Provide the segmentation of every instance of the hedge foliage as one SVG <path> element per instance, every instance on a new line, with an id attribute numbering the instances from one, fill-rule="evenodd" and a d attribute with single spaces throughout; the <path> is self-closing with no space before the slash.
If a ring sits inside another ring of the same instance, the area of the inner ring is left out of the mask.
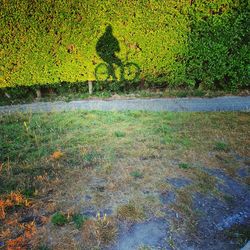
<path id="1" fill-rule="evenodd" d="M 249 80 L 250 63 L 249 58 L 249 7 L 246 0 L 123 0 L 66 0 L 0 0 L 0 87 L 25 85 L 26 86 L 67 82 L 71 83 L 94 80 L 94 68 L 103 61 L 98 57 L 95 49 L 98 40 L 109 24 L 112 26 L 114 35 L 119 42 L 120 50 L 116 55 L 124 61 L 134 62 L 141 67 L 141 77 L 158 85 L 165 83 L 172 85 L 201 85 L 208 88 L 218 87 L 227 88 L 247 87 Z"/>

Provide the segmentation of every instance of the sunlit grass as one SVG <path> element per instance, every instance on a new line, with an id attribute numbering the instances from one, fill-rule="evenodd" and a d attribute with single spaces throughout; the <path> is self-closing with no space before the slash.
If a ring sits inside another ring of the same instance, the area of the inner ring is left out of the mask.
<path id="1" fill-rule="evenodd" d="M 29 177 L 51 170 L 52 165 L 71 168 L 78 167 L 92 167 L 96 168 L 105 164 L 114 164 L 119 158 L 150 160 L 158 158 L 177 158 L 184 161 L 187 166 L 190 161 L 209 161 L 205 153 L 214 150 L 223 152 L 225 147 L 240 154 L 247 154 L 248 145 L 240 143 L 247 138 L 248 130 L 247 122 L 249 117 L 247 113 L 211 113 L 207 114 L 193 113 L 165 113 L 135 112 L 74 112 L 39 114 L 24 114 L 8 115 L 0 117 L 1 134 L 0 161 L 3 165 L 3 171 L 9 176 L 25 176 Z M 8 187 L 11 177 L 1 188 L 1 192 L 5 192 L 5 189 L 22 189 L 23 184 L 14 183 Z M 57 151 L 62 152 L 62 157 L 55 162 L 51 157 Z M 221 143 L 227 140 L 227 144 Z"/>

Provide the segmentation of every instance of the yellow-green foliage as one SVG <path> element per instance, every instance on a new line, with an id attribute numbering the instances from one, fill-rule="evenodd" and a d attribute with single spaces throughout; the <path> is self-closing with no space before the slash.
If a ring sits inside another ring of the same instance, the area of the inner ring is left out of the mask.
<path id="1" fill-rule="evenodd" d="M 200 47 L 201 39 L 197 36 L 205 31 L 206 39 L 205 44 L 208 44 L 215 25 L 224 30 L 232 26 L 232 20 L 241 15 L 238 25 L 233 26 L 227 34 L 225 39 L 230 39 L 230 35 L 236 33 L 237 45 L 245 53 L 247 48 L 241 46 L 243 35 L 247 32 L 242 28 L 239 33 L 237 29 L 247 17 L 243 15 L 244 9 L 240 9 L 242 2 L 230 0 L 215 0 L 211 1 L 203 0 L 124 0 L 88 0 L 84 1 L 80 0 L 0 0 L 0 87 L 68 82 L 76 82 L 90 80 L 95 80 L 94 71 L 97 64 L 102 62 L 96 53 L 95 48 L 97 41 L 104 32 L 108 24 L 112 24 L 114 36 L 119 40 L 121 50 L 117 55 L 124 61 L 132 61 L 139 65 L 142 71 L 141 77 L 156 82 L 166 82 L 172 84 L 195 84 L 195 81 L 213 81 L 214 77 L 210 76 L 213 71 L 203 73 L 204 58 L 194 58 L 194 55 L 203 56 Z M 211 64 L 216 63 L 220 53 L 224 53 L 221 59 L 223 69 L 227 70 L 224 64 L 228 61 L 227 54 L 232 44 L 227 43 L 224 45 L 217 31 L 211 49 L 221 48 L 217 51 L 213 51 Z M 234 60 L 244 59 L 240 66 L 242 70 L 246 69 L 247 63 L 243 55 L 237 56 L 239 52 L 233 52 Z M 238 73 L 237 65 L 231 68 L 233 77 Z M 223 79 L 226 74 L 222 71 L 217 78 Z M 204 21 L 204 16 L 208 16 L 209 22 Z M 216 40 L 220 40 L 218 44 L 214 45 Z M 221 11 L 221 15 L 214 15 Z M 230 20 L 224 24 L 224 20 Z"/>

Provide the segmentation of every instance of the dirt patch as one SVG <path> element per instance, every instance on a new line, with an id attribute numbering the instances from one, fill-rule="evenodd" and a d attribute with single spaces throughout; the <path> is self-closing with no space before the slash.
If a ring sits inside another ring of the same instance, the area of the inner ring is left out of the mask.
<path id="1" fill-rule="evenodd" d="M 122 224 L 119 231 L 119 236 L 115 245 L 108 249 L 113 250 L 117 249 L 121 250 L 125 250 L 138 249 L 141 247 L 152 247 L 158 249 L 169 247 L 168 243 L 166 241 L 166 235 L 168 231 L 169 226 L 167 220 L 154 218 L 153 219 L 141 223 L 137 223 L 132 225 Z"/>

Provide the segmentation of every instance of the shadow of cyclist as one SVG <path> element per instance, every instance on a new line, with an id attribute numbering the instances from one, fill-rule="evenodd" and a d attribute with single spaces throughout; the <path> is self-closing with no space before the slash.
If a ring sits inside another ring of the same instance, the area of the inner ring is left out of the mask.
<path id="1" fill-rule="evenodd" d="M 104 61 L 109 65 L 110 74 L 114 80 L 118 80 L 117 79 L 115 75 L 115 71 L 113 65 L 114 64 L 120 67 L 121 71 L 121 76 L 123 76 L 123 64 L 121 60 L 116 56 L 115 52 L 120 52 L 120 48 L 118 40 L 114 37 L 112 30 L 112 26 L 108 25 L 106 28 L 105 32 L 99 39 L 96 45 L 96 51 L 97 53 L 102 59 Z"/>

